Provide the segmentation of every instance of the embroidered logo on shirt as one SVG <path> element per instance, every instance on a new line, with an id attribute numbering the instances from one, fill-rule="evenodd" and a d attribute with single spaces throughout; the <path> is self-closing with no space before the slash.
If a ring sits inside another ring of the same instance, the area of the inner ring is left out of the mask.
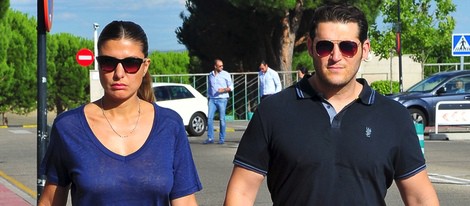
<path id="1" fill-rule="evenodd" d="M 366 137 L 370 138 L 371 137 L 372 129 L 368 127 L 366 127 L 365 133 Z"/>

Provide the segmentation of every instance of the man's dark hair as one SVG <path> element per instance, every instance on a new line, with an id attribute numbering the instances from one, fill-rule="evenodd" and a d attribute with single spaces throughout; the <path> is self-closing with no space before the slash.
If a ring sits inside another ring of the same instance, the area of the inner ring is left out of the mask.
<path id="1" fill-rule="evenodd" d="M 311 40 L 315 37 L 317 28 L 319 23 L 329 22 L 352 23 L 357 23 L 359 28 L 359 39 L 362 43 L 367 39 L 368 35 L 368 25 L 367 20 L 365 14 L 361 10 L 356 7 L 352 5 L 344 4 L 329 4 L 317 8 L 314 13 L 314 15 L 311 24 L 310 31 L 309 29 Z"/>
<path id="2" fill-rule="evenodd" d="M 298 70 L 303 74 L 307 74 L 308 73 L 308 69 L 305 67 L 300 67 L 296 70 Z"/>

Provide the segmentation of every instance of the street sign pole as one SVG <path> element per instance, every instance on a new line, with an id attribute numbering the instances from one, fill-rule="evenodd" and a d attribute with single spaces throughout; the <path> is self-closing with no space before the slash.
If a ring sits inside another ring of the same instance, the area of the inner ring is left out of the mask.
<path id="1" fill-rule="evenodd" d="M 41 163 L 46 151 L 47 147 L 48 136 L 47 131 L 47 109 L 46 105 L 47 101 L 47 84 L 46 51 L 46 19 L 44 10 L 45 8 L 44 0 L 38 0 L 37 3 L 37 21 L 38 25 L 37 30 L 37 93 L 37 199 L 38 203 L 43 190 L 45 185 L 46 177 L 40 174 L 40 167 Z"/>
<path id="2" fill-rule="evenodd" d="M 403 92 L 403 81 L 402 66 L 402 62 L 401 43 L 401 25 L 400 12 L 401 14 L 400 7 L 400 0 L 398 0 L 397 3 L 398 3 L 397 7 L 398 7 L 398 20 L 396 28 L 396 48 L 398 56 L 399 68 L 399 92 Z"/>
<path id="3" fill-rule="evenodd" d="M 460 59 L 460 70 L 464 70 L 464 56 L 461 56 Z"/>

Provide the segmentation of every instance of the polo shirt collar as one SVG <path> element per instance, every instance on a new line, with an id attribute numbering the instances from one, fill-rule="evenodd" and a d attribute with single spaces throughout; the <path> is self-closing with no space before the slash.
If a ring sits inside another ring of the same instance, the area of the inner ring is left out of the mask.
<path id="1" fill-rule="evenodd" d="M 310 76 L 307 78 L 303 78 L 297 83 L 295 87 L 297 99 L 310 99 L 314 97 L 319 99 L 323 99 L 321 95 L 321 94 L 314 90 L 314 89 L 310 84 L 308 80 Z M 362 78 L 359 78 L 355 80 L 364 86 L 359 96 L 358 101 L 366 105 L 371 105 L 375 102 L 376 91 L 371 88 L 368 84 L 366 80 Z"/>

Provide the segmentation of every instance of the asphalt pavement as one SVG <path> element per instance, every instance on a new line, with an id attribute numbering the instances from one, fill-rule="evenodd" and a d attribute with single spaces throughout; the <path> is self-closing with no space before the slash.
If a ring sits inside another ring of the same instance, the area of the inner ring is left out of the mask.
<path id="1" fill-rule="evenodd" d="M 0 206 L 5 205 L 25 206 L 36 205 L 37 199 L 32 197 L 37 195 L 36 191 L 31 191 L 30 188 L 14 178 L 6 174 L 0 170 Z M 5 116 L 7 119 L 8 125 L 0 124 L 0 129 L 5 128 L 37 128 L 37 112 L 33 112 L 26 115 L 21 115 L 6 113 Z M 227 121 L 227 125 L 226 132 L 244 131 L 249 121 Z M 50 114 L 47 114 L 47 124 L 52 125 L 53 121 L 56 116 L 54 112 Z M 219 131 L 219 125 L 217 121 L 213 124 L 216 131 Z M 0 118 L 0 123 L 2 121 L 1 116 Z"/>
<path id="2" fill-rule="evenodd" d="M 36 205 L 36 192 L 28 188 L 35 188 L 30 185 L 26 186 L 20 181 L 6 174 L 0 170 L 0 205 Z M 6 114 L 8 121 L 8 126 L 0 124 L 0 128 L 36 128 L 37 114 L 33 112 L 27 115 Z M 445 134 L 451 140 L 463 140 L 470 139 L 470 127 L 453 127 L 447 126 L 445 127 L 439 127 L 439 133 Z M 249 121 L 227 121 L 227 132 L 240 132 L 244 131 Z M 227 140 L 227 148 L 232 146 L 236 148 L 239 136 L 235 138 Z M 425 139 L 429 139 L 429 134 L 434 132 L 434 127 L 427 127 L 424 129 Z M 48 125 L 52 124 L 56 114 L 47 114 Z M 199 142 L 203 140 L 205 135 L 201 137 L 192 139 L 191 142 Z M 218 130 L 218 124 L 217 121 L 214 125 L 216 130 Z M 220 193 L 223 189 L 219 189 L 215 191 Z M 30 144 L 34 144 L 35 140 L 31 140 Z M 198 147 L 203 147 L 199 144 L 194 144 Z M 35 170 L 36 165 L 30 169 Z M 215 150 L 220 148 L 214 147 L 214 151 Z M 2 163 L 2 158 L 0 158 L 0 163 Z M 222 172 L 227 174 L 227 171 Z M 35 163 L 28 163 L 33 165 Z M 206 180 L 210 182 L 210 179 Z"/>

